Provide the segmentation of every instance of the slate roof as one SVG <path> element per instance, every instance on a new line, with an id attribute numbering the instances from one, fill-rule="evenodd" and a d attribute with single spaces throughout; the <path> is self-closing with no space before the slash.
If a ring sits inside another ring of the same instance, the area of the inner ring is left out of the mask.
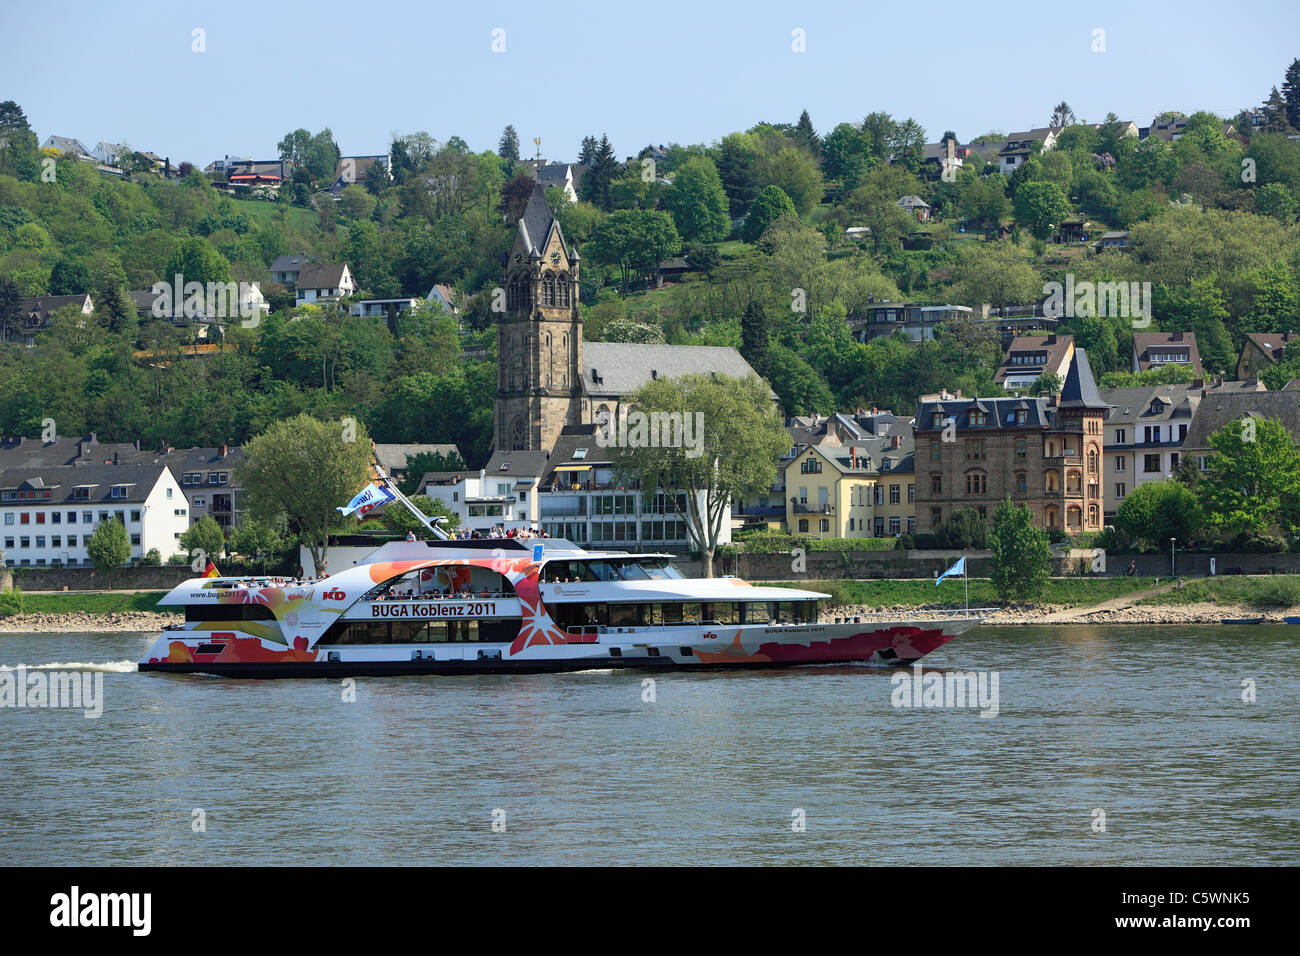
<path id="1" fill-rule="evenodd" d="M 9 438 L 0 443 L 0 471 L 15 469 L 40 469 L 60 466 L 100 464 L 113 461 L 113 456 L 134 456 L 140 454 L 139 443 L 99 443 L 94 433 L 77 437 L 62 437 L 50 442 L 43 442 L 37 439 Z"/>
<path id="2" fill-rule="evenodd" d="M 1273 418 L 1281 420 L 1291 435 L 1294 443 L 1300 444 L 1300 400 L 1294 391 L 1275 391 L 1271 392 L 1208 392 L 1201 400 L 1183 443 L 1184 449 L 1208 449 L 1210 435 L 1226 424 L 1248 415 L 1253 418 Z"/>
<path id="3" fill-rule="evenodd" d="M 545 197 L 544 188 L 540 181 L 536 181 L 523 215 L 519 221 L 518 228 L 523 237 L 526 251 L 531 255 L 535 254 L 540 256 L 545 246 L 552 228 L 559 231 L 562 246 L 569 257 L 573 259 L 573 251 L 565 239 L 558 223 L 554 218 Z"/>
<path id="4" fill-rule="evenodd" d="M 339 262 L 330 262 L 326 263 L 308 263 L 303 265 L 299 273 L 296 285 L 299 290 L 314 289 L 332 289 L 341 287 L 342 277 L 347 264 Z"/>
<path id="5" fill-rule="evenodd" d="M 1084 349 L 1077 347 L 1070 362 L 1057 407 L 1064 408 L 1096 409 L 1107 410 L 1110 406 L 1100 396 Z"/>
<path id="6" fill-rule="evenodd" d="M 1046 398 L 1026 398 L 1009 397 L 984 399 L 968 398 L 957 398 L 919 402 L 915 425 L 916 431 L 942 431 L 945 426 L 932 424 L 932 415 L 937 412 L 945 418 L 953 417 L 955 430 L 959 432 L 974 432 L 1004 429 L 1026 429 L 1052 427 L 1055 422 Z M 984 425 L 969 425 L 967 413 L 978 404 L 988 414 Z M 1025 423 L 1015 423 L 1014 413 L 1020 410 L 1027 411 Z"/>
<path id="7" fill-rule="evenodd" d="M 615 452 L 611 449 L 603 447 L 597 441 L 598 425 L 594 424 L 565 425 L 556 441 L 546 465 L 543 480 L 544 485 L 553 484 L 555 468 L 565 465 L 609 465 L 614 462 Z M 579 448 L 586 448 L 586 454 L 580 458 L 573 457 Z"/>
<path id="8" fill-rule="evenodd" d="M 1283 360 L 1286 346 L 1300 338 L 1297 333 L 1248 333 L 1245 338 L 1264 354 L 1275 361 Z"/>
<path id="9" fill-rule="evenodd" d="M 1046 351 L 1047 357 L 1041 371 L 1054 370 L 1060 365 L 1064 356 L 1074 344 L 1073 335 L 1018 335 L 1014 336 L 994 377 L 994 381 L 1000 384 L 1011 374 L 1027 374 L 1035 370 L 1039 366 L 1013 365 L 1012 360 L 1013 353 Z"/>
<path id="10" fill-rule="evenodd" d="M 463 461 L 457 445 L 448 443 L 440 444 L 403 443 L 393 444 L 375 443 L 374 453 L 380 464 L 390 474 L 406 470 L 409 457 L 419 454 L 440 454 L 444 456 L 453 453 Z"/>
<path id="11" fill-rule="evenodd" d="M 516 450 L 512 451 L 494 451 L 484 470 L 484 478 L 509 476 L 517 479 L 523 476 L 538 477 L 542 475 L 547 465 L 548 453 L 544 451 L 530 450 Z M 502 465 L 509 466 L 503 470 Z"/>
<path id="12" fill-rule="evenodd" d="M 1109 425 L 1133 425 L 1164 422 L 1172 420 L 1192 417 L 1201 400 L 1203 390 L 1189 385 L 1182 384 L 1099 389 L 1099 396 L 1114 409 L 1105 422 Z M 1156 397 L 1161 400 L 1162 409 L 1158 413 L 1151 410 Z"/>
<path id="13" fill-rule="evenodd" d="M 22 303 L 22 313 L 29 316 L 35 313 L 42 322 L 47 322 L 52 313 L 65 306 L 72 305 L 83 309 L 88 296 L 86 293 L 70 295 L 49 295 L 23 298 Z"/>
<path id="14" fill-rule="evenodd" d="M 1186 349 L 1189 357 L 1189 362 L 1196 376 L 1203 377 L 1204 372 L 1196 341 L 1195 333 L 1187 332 L 1172 332 L 1138 333 L 1134 332 L 1133 336 L 1135 353 L 1140 371 L 1152 368 L 1151 351 L 1162 352 L 1175 351 Z M 1161 362 L 1156 365 L 1171 364 Z"/>
<path id="15" fill-rule="evenodd" d="M 293 272 L 299 270 L 309 262 L 307 255 L 281 255 L 275 259 L 271 266 L 269 271 L 273 273 Z"/>
<path id="16" fill-rule="evenodd" d="M 592 342 L 584 342 L 582 387 L 586 395 L 616 397 L 628 394 L 655 378 L 677 379 L 686 375 L 714 373 L 735 377 L 758 375 L 736 349 L 728 347 Z"/>
<path id="17" fill-rule="evenodd" d="M 51 499 L 43 501 L 0 502 L 0 507 L 31 507 L 41 505 L 119 505 L 143 502 L 156 485 L 166 468 L 162 465 L 100 465 L 58 466 L 36 469 L 11 469 L 0 474 L 0 490 L 14 490 L 44 487 L 52 490 Z M 114 485 L 128 485 L 126 497 L 111 498 L 111 490 Z M 76 486 L 91 486 L 87 499 L 73 499 Z"/>

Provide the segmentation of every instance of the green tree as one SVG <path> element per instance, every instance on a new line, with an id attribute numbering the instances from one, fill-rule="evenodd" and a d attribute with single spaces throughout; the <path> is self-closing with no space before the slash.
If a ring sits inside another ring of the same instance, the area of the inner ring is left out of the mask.
<path id="1" fill-rule="evenodd" d="M 746 242 L 755 243 L 771 224 L 784 215 L 797 216 L 795 207 L 791 199 L 778 185 L 768 185 L 762 189 L 750 207 L 741 232 L 742 237 Z"/>
<path id="2" fill-rule="evenodd" d="M 864 225 L 870 229 L 874 251 L 878 253 L 886 242 L 896 251 L 899 239 L 913 230 L 915 221 L 907 210 L 898 205 L 898 200 L 907 195 L 914 195 L 920 192 L 920 183 L 906 170 L 896 166 L 882 165 L 874 168 L 868 173 L 863 184 L 851 194 L 845 205 L 848 213 L 853 216 L 855 225 Z"/>
<path id="3" fill-rule="evenodd" d="M 1139 484 L 1123 501 L 1116 513 L 1113 524 L 1116 532 L 1124 542 L 1140 542 L 1148 546 L 1163 547 L 1173 537 L 1187 544 L 1200 532 L 1205 520 L 1201 505 L 1195 494 L 1184 485 L 1172 480 Z"/>
<path id="4" fill-rule="evenodd" d="M 1064 383 L 1060 375 L 1054 372 L 1043 372 L 1030 386 L 1029 391 L 1031 395 L 1039 396 L 1046 395 L 1054 396 L 1059 394 Z"/>
<path id="5" fill-rule="evenodd" d="M 588 169 L 579 187 L 580 197 L 605 211 L 610 211 L 613 207 L 613 198 L 611 186 L 617 172 L 617 161 L 612 147 L 607 136 L 603 135 L 588 162 Z"/>
<path id="6" fill-rule="evenodd" d="M 433 535 L 409 510 L 396 503 L 387 506 L 380 512 L 379 521 L 386 530 L 402 533 L 413 533 L 420 539 L 431 539 Z M 445 530 L 455 530 L 459 523 L 459 516 L 453 512 L 441 501 L 424 495 L 415 495 L 408 498 L 415 507 L 429 518 L 445 518 L 441 526 Z"/>
<path id="7" fill-rule="evenodd" d="M 248 558 L 261 559 L 265 564 L 265 558 L 277 555 L 285 549 L 287 545 L 280 527 L 276 523 L 259 520 L 246 514 L 233 530 L 226 544 L 228 551 Z"/>
<path id="8" fill-rule="evenodd" d="M 176 251 L 167 262 L 164 281 L 172 282 L 177 274 L 182 275 L 182 283 L 198 282 L 206 286 L 208 282 L 223 283 L 231 281 L 230 264 L 206 237 L 199 236 L 182 239 Z M 181 303 L 173 303 L 179 311 Z"/>
<path id="9" fill-rule="evenodd" d="M 401 491 L 409 497 L 414 495 L 425 475 L 432 472 L 443 472 L 462 471 L 466 469 L 465 463 L 457 453 L 453 451 L 445 454 L 438 452 L 422 452 L 408 456 L 404 475 L 398 484 Z"/>
<path id="10" fill-rule="evenodd" d="M 1021 224 L 1029 228 L 1035 237 L 1045 240 L 1050 237 L 1054 228 L 1072 212 L 1068 197 L 1058 184 L 1044 181 L 1024 182 L 1017 188 L 1014 201 L 1015 219 Z"/>
<path id="11" fill-rule="evenodd" d="M 841 123 L 825 136 L 822 143 L 823 171 L 828 178 L 839 180 L 846 194 L 856 188 L 870 166 L 871 160 L 867 150 L 867 143 L 861 131 L 849 123 Z"/>
<path id="12" fill-rule="evenodd" d="M 768 364 L 771 334 L 765 310 L 756 299 L 750 302 L 746 308 L 741 320 L 742 342 L 741 352 L 743 356 L 760 375 L 766 374 Z"/>
<path id="13" fill-rule="evenodd" d="M 972 549 L 982 549 L 986 547 L 988 532 L 988 525 L 975 508 L 968 507 L 955 510 L 944 520 L 938 531 L 938 536 L 941 546 L 945 548 L 965 550 Z"/>
<path id="14" fill-rule="evenodd" d="M 98 572 L 110 572 L 126 564 L 131 557 L 131 545 L 129 536 L 124 524 L 114 518 L 99 524 L 86 543 L 87 554 Z"/>
<path id="15" fill-rule="evenodd" d="M 498 145 L 497 154 L 503 159 L 518 161 L 520 157 L 520 143 L 518 135 L 513 125 L 507 125 L 503 132 Z"/>
<path id="16" fill-rule="evenodd" d="M 665 193 L 665 204 L 672 215 L 680 235 L 687 241 L 713 242 L 725 239 L 731 228 L 727 197 L 713 161 L 705 157 L 692 157 L 673 173 L 673 185 Z"/>
<path id="17" fill-rule="evenodd" d="M 596 263 L 619 267 L 624 289 L 628 286 L 634 274 L 646 275 L 655 271 L 659 263 L 677 253 L 681 246 L 681 240 L 671 217 L 663 212 L 644 210 L 616 210 L 597 226 L 585 250 Z"/>
<path id="18" fill-rule="evenodd" d="M 224 553 L 226 546 L 225 534 L 221 526 L 209 515 L 204 515 L 180 536 L 180 543 L 192 560 L 215 560 Z"/>
<path id="19" fill-rule="evenodd" d="M 758 173 L 760 181 L 779 187 L 790 199 L 799 215 L 806 217 L 821 200 L 824 189 L 822 174 L 812 157 L 803 149 L 791 145 L 784 146 L 773 155 L 764 158 L 758 165 Z"/>
<path id="20" fill-rule="evenodd" d="M 352 420 L 323 421 L 301 413 L 289 419 L 274 422 L 244 445 L 245 459 L 236 469 L 237 479 L 244 488 L 248 513 L 258 520 L 273 521 L 283 516 L 288 528 L 311 553 L 318 576 L 327 572 L 325 548 L 329 531 L 346 526 L 347 521 L 337 509 L 343 506 L 365 485 L 370 459 L 370 440 L 363 425 Z"/>
<path id="21" fill-rule="evenodd" d="M 1034 302 L 1042 293 L 1042 279 L 1029 263 L 1023 250 L 1006 242 L 966 244 L 954 269 L 953 293 L 957 302 L 977 308 L 986 303 L 1004 310 L 1008 305 Z"/>
<path id="22" fill-rule="evenodd" d="M 1223 534 L 1264 533 L 1277 529 L 1292 535 L 1300 524 L 1300 456 L 1285 425 L 1276 419 L 1244 417 L 1225 425 L 1209 437 L 1211 452 L 1208 468 L 1197 488 L 1210 525 Z"/>
<path id="23" fill-rule="evenodd" d="M 1036 598 L 1049 580 L 1051 568 L 1051 551 L 1047 532 L 1033 523 L 1032 513 L 1028 507 L 1014 505 L 1008 496 L 996 509 L 988 535 L 988 544 L 992 554 L 992 583 L 1002 601 L 1015 600 L 1024 601 Z"/>
<path id="24" fill-rule="evenodd" d="M 713 577 L 713 562 L 728 503 L 766 492 L 775 478 L 777 459 L 789 447 L 789 438 L 764 383 L 755 376 L 745 379 L 700 374 L 649 382 L 627 397 L 627 405 L 645 414 L 668 413 L 702 426 L 687 443 L 684 428 L 681 448 L 623 447 L 615 459 L 617 474 L 638 483 L 644 494 L 660 490 L 686 493 L 684 519 L 694 546 L 701 552 L 705 576 Z"/>

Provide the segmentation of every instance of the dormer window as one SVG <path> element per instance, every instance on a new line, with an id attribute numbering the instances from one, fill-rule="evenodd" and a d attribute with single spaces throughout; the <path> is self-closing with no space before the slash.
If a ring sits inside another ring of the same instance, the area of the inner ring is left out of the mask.
<path id="1" fill-rule="evenodd" d="M 584 447 L 582 448 L 577 448 L 572 455 L 573 460 L 583 460 L 587 455 L 588 449 Z"/>

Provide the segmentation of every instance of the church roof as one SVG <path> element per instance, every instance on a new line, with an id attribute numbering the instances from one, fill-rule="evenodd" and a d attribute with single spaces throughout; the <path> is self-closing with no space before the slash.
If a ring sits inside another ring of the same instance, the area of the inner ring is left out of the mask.
<path id="1" fill-rule="evenodd" d="M 519 229 L 524 239 L 525 247 L 530 256 L 541 256 L 552 229 L 560 230 L 559 224 L 554 218 L 545 197 L 544 191 L 540 183 L 536 182 L 523 215 L 519 221 Z M 572 251 L 560 231 L 561 243 L 567 254 L 572 258 Z"/>
<path id="2" fill-rule="evenodd" d="M 689 374 L 716 373 L 733 377 L 744 377 L 757 374 L 736 349 L 729 347 L 615 343 L 587 341 L 583 343 L 583 364 L 582 385 L 584 393 L 590 396 L 622 397 L 656 378 L 676 379 Z"/>
<path id="3" fill-rule="evenodd" d="M 1100 396 L 1084 349 L 1076 348 L 1069 365 L 1067 374 L 1058 404 L 1058 408 L 1107 409 L 1111 407 Z"/>

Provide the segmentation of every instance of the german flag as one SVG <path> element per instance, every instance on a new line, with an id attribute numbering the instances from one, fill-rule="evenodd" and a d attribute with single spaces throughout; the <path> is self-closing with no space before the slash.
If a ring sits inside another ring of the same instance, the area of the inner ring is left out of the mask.
<path id="1" fill-rule="evenodd" d="M 209 559 L 202 575 L 203 578 L 212 578 L 221 577 L 214 563 Z"/>

